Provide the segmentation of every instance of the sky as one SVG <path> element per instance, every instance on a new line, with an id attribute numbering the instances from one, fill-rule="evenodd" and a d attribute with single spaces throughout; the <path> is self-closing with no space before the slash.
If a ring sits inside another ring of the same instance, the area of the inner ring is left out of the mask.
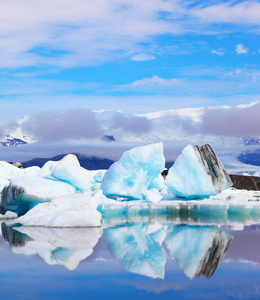
<path id="1" fill-rule="evenodd" d="M 73 112 L 76 119 L 75 111 L 84 111 L 95 124 L 95 120 L 90 115 L 89 110 L 112 110 L 121 111 L 125 114 L 147 113 L 164 110 L 172 110 L 191 107 L 215 107 L 230 106 L 230 111 L 235 110 L 238 105 L 259 102 L 260 84 L 260 1 L 141 0 L 68 0 L 64 1 L 58 0 L 0 0 L 0 121 L 9 127 L 23 117 L 31 118 L 31 122 L 27 127 L 31 128 L 40 115 L 45 120 L 56 114 L 67 114 L 67 118 L 63 117 L 61 122 L 72 122 Z M 118 118 L 111 121 L 114 125 L 129 122 Z M 80 121 L 76 121 L 75 129 L 80 127 Z M 92 136 L 99 131 L 98 124 Z M 256 123 L 251 123 L 250 128 L 254 127 Z M 36 124 L 32 131 L 37 131 Z"/>

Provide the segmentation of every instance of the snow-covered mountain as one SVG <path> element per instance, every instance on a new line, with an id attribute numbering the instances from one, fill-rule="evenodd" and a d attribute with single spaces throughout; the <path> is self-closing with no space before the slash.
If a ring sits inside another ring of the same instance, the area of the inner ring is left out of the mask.
<path id="1" fill-rule="evenodd" d="M 27 142 L 23 140 L 15 138 L 7 138 L 3 141 L 0 141 L 0 144 L 4 146 L 5 147 L 16 146 L 20 146 L 26 144 L 27 144 Z"/>

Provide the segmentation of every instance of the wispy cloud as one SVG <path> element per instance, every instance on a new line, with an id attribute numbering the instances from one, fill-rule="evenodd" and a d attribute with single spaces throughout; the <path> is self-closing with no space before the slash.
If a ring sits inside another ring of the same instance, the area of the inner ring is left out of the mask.
<path id="1" fill-rule="evenodd" d="M 150 54 L 140 53 L 141 54 L 137 54 L 132 57 L 131 60 L 136 61 L 147 61 L 154 60 L 156 57 L 155 56 Z"/>
<path id="2" fill-rule="evenodd" d="M 223 56 L 226 52 L 226 50 L 222 48 L 217 49 L 219 50 L 213 50 L 215 49 L 211 50 L 212 55 L 213 54 L 217 54 L 215 55 Z"/>
<path id="3" fill-rule="evenodd" d="M 87 66 L 113 60 L 122 60 L 126 58 L 143 61 L 154 58 L 154 53 L 146 54 L 145 49 L 150 46 L 154 49 L 159 49 L 156 38 L 164 35 L 179 36 L 187 33 L 204 34 L 223 34 L 221 28 L 208 26 L 208 24 L 223 22 L 227 23 L 259 25 L 260 3 L 255 1 L 244 1 L 236 4 L 233 1 L 212 5 L 206 1 L 202 5 L 195 1 L 167 0 L 145 0 L 141 1 L 135 0 L 99 0 L 95 1 L 87 0 L 68 0 L 61 5 L 60 0 L 42 0 L 38 1 L 30 0 L 22 1 L 15 0 L 11 1 L 0 1 L 0 68 L 13 68 L 29 66 L 54 66 L 64 68 L 82 65 Z"/>
<path id="4" fill-rule="evenodd" d="M 193 15 L 201 19 L 202 21 L 210 23 L 222 22 L 223 23 L 249 24 L 255 24 L 260 25 L 260 3 L 257 1 L 243 1 L 237 3 L 233 1 L 222 2 L 214 5 L 207 5 L 196 7 L 192 10 Z"/>

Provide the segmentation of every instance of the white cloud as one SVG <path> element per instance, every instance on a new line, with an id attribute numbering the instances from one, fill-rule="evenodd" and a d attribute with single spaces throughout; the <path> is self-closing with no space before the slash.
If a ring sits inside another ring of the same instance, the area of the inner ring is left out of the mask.
<path id="1" fill-rule="evenodd" d="M 245 48 L 243 44 L 239 44 L 237 45 L 235 50 L 237 54 L 244 54 L 248 52 L 248 48 Z"/>
<path id="2" fill-rule="evenodd" d="M 66 67 L 78 65 L 90 65 L 117 58 L 130 51 L 135 52 L 141 52 L 142 47 L 140 44 L 144 42 L 148 43 L 152 41 L 152 37 L 166 33 L 179 33 L 179 25 L 160 17 L 160 13 L 170 13 L 179 11 L 178 1 L 150 0 L 139 1 L 135 0 L 99 0 L 95 1 L 89 0 L 67 0 L 62 2 L 58 0 L 28 0 L 22 1 L 18 0 L 8 1 L 0 0 L 0 67 L 13 67 L 32 66 L 45 64 Z"/>
<path id="3" fill-rule="evenodd" d="M 49 66 L 68 67 L 97 64 L 112 60 L 124 59 L 126 53 L 140 53 L 132 57 L 133 60 L 143 60 L 154 59 L 153 55 L 144 53 L 149 52 L 149 47 L 161 50 L 155 38 L 166 34 L 178 36 L 188 32 L 200 34 L 214 34 L 222 32 L 217 26 L 212 29 L 207 23 L 226 22 L 240 24 L 260 24 L 260 3 L 253 1 L 246 1 L 236 4 L 232 1 L 204 7 L 197 4 L 189 6 L 192 1 L 170 0 L 80 0 L 68 0 L 64 1 L 56 0 L 14 0 L 10 1 L 0 0 L 0 68 L 31 66 Z"/>
<path id="4" fill-rule="evenodd" d="M 260 24 L 260 3 L 257 1 L 245 1 L 238 3 L 234 3 L 234 1 L 227 2 L 223 2 L 215 5 L 210 5 L 206 7 L 196 7 L 192 10 L 192 14 L 205 22 L 213 23 L 218 22 L 228 23 L 247 24 Z"/>
<path id="5" fill-rule="evenodd" d="M 166 79 L 162 78 L 155 75 L 154 76 L 150 78 L 146 78 L 133 82 L 132 85 L 133 87 L 150 88 L 172 88 L 178 86 L 185 80 L 176 78 Z"/>
<path id="6" fill-rule="evenodd" d="M 219 50 L 213 50 L 215 49 L 211 50 L 212 55 L 213 54 L 217 54 L 215 55 L 223 56 L 226 52 L 226 50 L 222 48 L 217 49 Z"/>
<path id="7" fill-rule="evenodd" d="M 139 53 L 141 54 L 134 55 L 131 59 L 131 60 L 136 61 L 147 61 L 154 60 L 156 57 L 154 55 L 143 53 Z"/>

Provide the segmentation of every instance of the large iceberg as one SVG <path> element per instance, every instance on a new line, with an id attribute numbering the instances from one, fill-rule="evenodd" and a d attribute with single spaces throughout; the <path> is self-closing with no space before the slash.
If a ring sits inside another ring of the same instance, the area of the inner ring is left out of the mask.
<path id="1" fill-rule="evenodd" d="M 126 270 L 153 278 L 164 278 L 166 259 L 166 254 L 164 250 L 161 246 L 166 234 L 162 226 L 155 226 L 154 228 L 150 228 L 142 223 L 134 224 L 111 228 L 104 229 L 102 239 L 110 252 L 115 258 L 119 260 Z"/>
<path id="2" fill-rule="evenodd" d="M 176 261 L 184 272 L 189 278 L 193 278 L 202 275 L 209 277 L 213 275 L 218 265 L 225 255 L 232 242 L 233 237 L 227 233 L 222 231 L 218 228 L 210 226 L 201 226 L 180 225 L 176 226 L 172 226 L 172 231 L 166 239 L 165 242 L 171 255 Z"/>
<path id="3" fill-rule="evenodd" d="M 97 210 L 97 202 L 95 198 L 90 196 L 86 194 L 74 194 L 65 196 L 54 199 L 51 202 L 41 203 L 36 206 L 30 210 L 24 215 L 15 220 L 15 223 L 21 224 L 25 226 L 32 226 L 55 227 L 96 227 L 101 226 L 101 214 Z"/>
<path id="4" fill-rule="evenodd" d="M 175 195 L 189 199 L 196 198 L 202 198 L 217 194 L 233 185 L 232 182 L 224 167 L 215 154 L 210 146 L 208 144 L 201 147 L 190 145 L 184 148 L 180 156 L 176 160 L 173 166 L 169 170 L 165 183 L 169 190 L 171 192 Z"/>
<path id="5" fill-rule="evenodd" d="M 80 262 L 90 256 L 102 233 L 102 228 L 54 228 L 32 227 L 13 227 L 7 226 L 3 222 L 2 227 L 3 237 L 10 243 L 13 253 L 26 255 L 27 256 L 38 254 L 47 264 L 51 265 L 58 264 L 63 266 L 70 270 L 76 269 Z"/>
<path id="6" fill-rule="evenodd" d="M 104 194 L 109 197 L 112 196 L 119 196 L 131 199 L 146 199 L 146 191 L 150 188 L 163 188 L 163 180 L 160 180 L 161 173 L 164 169 L 165 165 L 165 159 L 163 153 L 163 147 L 162 142 L 141 147 L 137 147 L 125 152 L 120 159 L 111 166 L 105 174 L 101 184 L 101 188 Z"/>

